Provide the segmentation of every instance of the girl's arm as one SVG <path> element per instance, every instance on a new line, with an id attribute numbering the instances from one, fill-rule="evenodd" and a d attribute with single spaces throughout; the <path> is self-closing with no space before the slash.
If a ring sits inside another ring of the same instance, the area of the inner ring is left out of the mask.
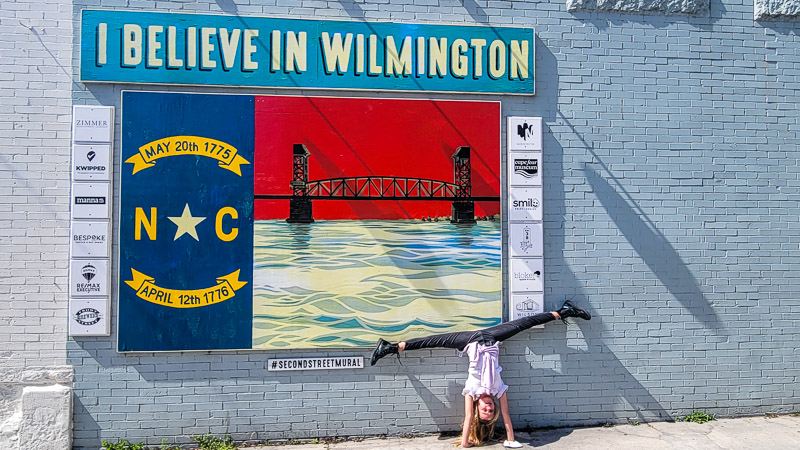
<path id="1" fill-rule="evenodd" d="M 502 415 L 503 421 L 507 436 L 506 439 L 510 441 L 515 441 L 513 426 L 510 418 L 508 402 L 506 393 L 502 393 L 504 394 L 499 398 L 500 410 Z"/>
<path id="2" fill-rule="evenodd" d="M 470 428 L 472 423 L 474 411 L 473 404 L 473 399 L 471 395 L 468 394 L 464 396 L 465 400 L 464 411 L 465 409 L 465 416 L 463 426 L 462 437 L 461 442 L 461 446 L 465 448 L 472 446 L 469 441 Z"/>

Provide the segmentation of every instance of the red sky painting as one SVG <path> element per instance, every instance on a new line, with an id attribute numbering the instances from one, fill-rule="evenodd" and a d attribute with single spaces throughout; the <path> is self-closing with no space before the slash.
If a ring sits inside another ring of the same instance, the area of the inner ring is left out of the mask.
<path id="1" fill-rule="evenodd" d="M 454 182 L 453 154 L 459 146 L 471 146 L 472 196 L 500 196 L 500 102 L 491 102 L 315 97 L 256 96 L 255 113 L 255 170 L 254 193 L 258 195 L 291 195 L 292 144 L 304 144 L 310 153 L 308 160 L 308 181 L 340 177 L 385 176 L 418 178 Z M 313 215 L 316 220 L 357 219 L 408 219 L 450 215 L 451 201 L 329 200 L 313 200 Z M 289 200 L 258 200 L 255 204 L 255 220 L 286 219 L 289 213 Z M 500 210 L 499 200 L 475 202 L 475 216 L 498 214 Z"/>

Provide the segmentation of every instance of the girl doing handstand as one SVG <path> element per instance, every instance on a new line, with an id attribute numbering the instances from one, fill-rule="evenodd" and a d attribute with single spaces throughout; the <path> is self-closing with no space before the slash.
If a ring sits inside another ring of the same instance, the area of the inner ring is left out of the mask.
<path id="1" fill-rule="evenodd" d="M 589 320 L 592 315 L 568 301 L 557 311 L 545 312 L 507 322 L 491 327 L 475 331 L 457 332 L 412 339 L 394 344 L 380 338 L 369 362 L 373 365 L 384 356 L 410 350 L 430 348 L 451 348 L 467 354 L 470 360 L 468 376 L 462 393 L 465 399 L 465 416 L 461 440 L 462 448 L 482 444 L 491 438 L 498 418 L 501 413 L 507 436 L 503 444 L 508 448 L 518 448 L 522 446 L 515 439 L 509 412 L 506 391 L 509 387 L 504 384 L 500 376 L 502 368 L 498 365 L 499 343 L 526 329 L 558 319 L 573 317 Z"/>

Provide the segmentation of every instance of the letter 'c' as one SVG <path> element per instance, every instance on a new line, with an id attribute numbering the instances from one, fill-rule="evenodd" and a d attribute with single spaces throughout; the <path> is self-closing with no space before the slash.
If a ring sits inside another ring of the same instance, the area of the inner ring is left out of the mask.
<path id="1" fill-rule="evenodd" d="M 238 228 L 232 226 L 230 233 L 225 233 L 222 228 L 222 221 L 225 216 L 231 216 L 232 219 L 238 219 L 238 211 L 232 207 L 223 207 L 217 213 L 215 221 L 215 228 L 217 236 L 220 240 L 227 242 L 233 241 L 238 235 Z"/>

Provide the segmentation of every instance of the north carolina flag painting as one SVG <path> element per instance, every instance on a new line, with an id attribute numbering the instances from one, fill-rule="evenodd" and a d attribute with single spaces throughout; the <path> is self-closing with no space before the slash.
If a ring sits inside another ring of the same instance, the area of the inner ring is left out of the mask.
<path id="1" fill-rule="evenodd" d="M 147 351 L 356 347 L 372 345 L 377 337 L 403 337 L 460 330 L 499 323 L 501 311 L 500 192 L 500 103 L 492 102 L 321 97 L 189 94 L 125 91 L 122 103 L 122 143 L 120 195 L 118 351 Z"/>

